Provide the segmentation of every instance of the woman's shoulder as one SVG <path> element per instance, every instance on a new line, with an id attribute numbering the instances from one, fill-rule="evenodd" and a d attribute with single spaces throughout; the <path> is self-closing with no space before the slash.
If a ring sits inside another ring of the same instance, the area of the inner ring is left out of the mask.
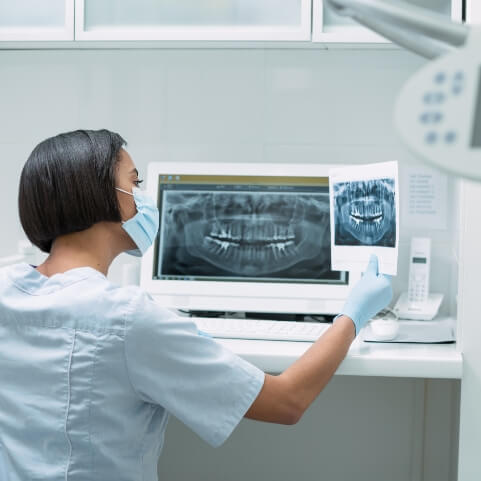
<path id="1" fill-rule="evenodd" d="M 133 324 L 157 322 L 161 320 L 165 320 L 174 316 L 173 312 L 162 306 L 153 298 L 151 294 L 141 287 L 136 285 L 124 286 L 119 286 L 107 281 L 102 288 L 103 292 L 96 294 L 102 303 L 105 298 L 105 309 L 110 308 L 114 317 L 121 317 L 124 319 L 126 328 L 132 326 Z"/>
<path id="2" fill-rule="evenodd" d="M 27 264 L 0 269 L 0 314 L 13 319 L 21 319 L 23 324 L 52 327 L 74 328 L 82 331 L 122 333 L 126 327 L 136 320 L 147 322 L 151 319 L 165 318 L 169 313 L 157 304 L 147 291 L 138 286 L 118 286 L 103 275 L 91 269 L 77 269 L 61 275 L 55 275 L 49 278 L 41 275 Z"/>
<path id="3" fill-rule="evenodd" d="M 148 292 L 138 286 L 119 286 L 106 279 L 102 282 L 98 282 L 91 285 L 86 281 L 84 285 L 80 286 L 77 299 L 69 309 L 83 313 L 76 316 L 78 321 L 83 320 L 83 324 L 94 326 L 95 330 L 114 331 L 120 334 L 136 324 L 149 324 L 170 317 L 172 313 L 158 305 Z"/>

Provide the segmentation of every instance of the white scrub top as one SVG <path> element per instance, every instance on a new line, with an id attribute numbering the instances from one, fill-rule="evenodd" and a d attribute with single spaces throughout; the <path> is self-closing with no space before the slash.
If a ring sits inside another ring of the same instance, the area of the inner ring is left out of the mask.
<path id="1" fill-rule="evenodd" d="M 169 414 L 175 416 L 213 446 L 218 446 L 227 438 L 256 398 L 264 382 L 264 373 L 220 345 L 213 339 L 198 335 L 195 324 L 187 318 L 181 318 L 158 306 L 147 293 L 136 287 L 118 287 L 109 282 L 103 274 L 89 267 L 78 268 L 47 278 L 26 263 L 0 269 L 0 481 L 48 480 L 53 481 L 157 481 L 157 463 Z"/>

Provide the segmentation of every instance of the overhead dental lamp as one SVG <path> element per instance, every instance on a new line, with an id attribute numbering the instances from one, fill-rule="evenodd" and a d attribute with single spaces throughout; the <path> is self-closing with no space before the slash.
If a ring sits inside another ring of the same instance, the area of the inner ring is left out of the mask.
<path id="1" fill-rule="evenodd" d="M 405 48 L 424 57 L 433 60 L 413 75 L 403 87 L 396 101 L 394 116 L 395 127 L 408 147 L 417 157 L 442 169 L 466 178 L 481 181 L 481 26 L 468 26 L 450 21 L 440 14 L 400 1 L 386 0 L 326 0 L 327 4 L 338 14 L 347 16 Z"/>

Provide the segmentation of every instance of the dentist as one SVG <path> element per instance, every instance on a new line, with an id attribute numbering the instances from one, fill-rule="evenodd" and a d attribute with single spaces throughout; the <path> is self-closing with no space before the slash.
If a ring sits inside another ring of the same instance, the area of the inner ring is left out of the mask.
<path id="1" fill-rule="evenodd" d="M 363 277 L 352 290 L 343 310 L 326 333 L 299 359 L 279 375 L 268 375 L 209 338 L 198 335 L 195 324 L 187 318 L 180 318 L 158 306 L 147 293 L 137 287 L 117 287 L 105 278 L 112 262 L 122 251 L 141 256 L 151 245 L 157 233 L 159 218 L 156 204 L 138 188 L 142 182 L 121 136 L 106 130 L 79 130 L 44 140 L 33 150 L 22 171 L 19 190 L 19 212 L 23 229 L 31 242 L 50 255 L 39 267 L 23 263 L 0 270 L 0 480 L 47 479 L 51 481 L 157 480 L 157 464 L 169 415 L 175 416 L 214 447 L 223 443 L 243 417 L 280 424 L 294 425 L 332 377 L 357 333 L 370 318 L 389 303 L 392 295 L 389 277 L 378 274 L 376 257 L 372 258 Z"/>

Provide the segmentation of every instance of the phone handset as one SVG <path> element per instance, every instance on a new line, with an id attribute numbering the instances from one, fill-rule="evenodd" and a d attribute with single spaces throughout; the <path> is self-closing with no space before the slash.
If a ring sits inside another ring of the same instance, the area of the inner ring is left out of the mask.
<path id="1" fill-rule="evenodd" d="M 431 249 L 431 238 L 412 238 L 411 243 L 408 291 L 408 302 L 412 304 L 423 303 L 427 302 L 429 291 L 430 257 Z"/>
<path id="2" fill-rule="evenodd" d="M 409 273 L 408 292 L 402 294 L 396 304 L 394 310 L 399 318 L 421 320 L 430 320 L 434 318 L 438 311 L 443 298 L 443 294 L 433 293 L 429 294 L 429 284 L 431 257 L 431 238 L 415 238 L 411 240 L 410 262 Z"/>

